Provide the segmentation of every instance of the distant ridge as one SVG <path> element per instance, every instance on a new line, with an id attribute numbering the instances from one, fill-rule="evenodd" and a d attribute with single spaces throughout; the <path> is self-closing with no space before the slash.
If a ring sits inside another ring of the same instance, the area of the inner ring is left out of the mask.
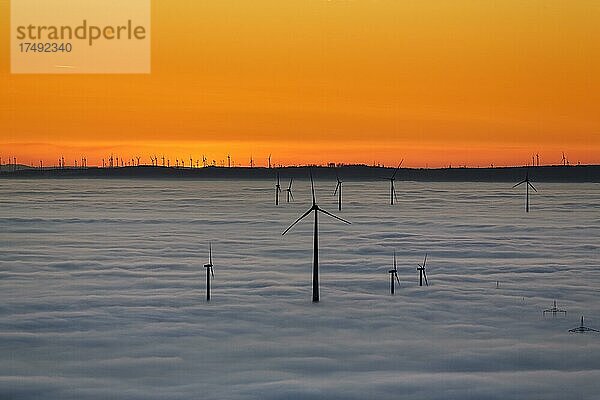
<path id="1" fill-rule="evenodd" d="M 279 171 L 282 177 L 307 178 L 309 166 L 273 168 L 255 167 L 230 167 L 182 168 L 170 167 L 144 166 L 109 168 L 46 168 L 42 170 L 18 165 L 16 171 L 7 171 L 6 164 L 0 172 L 0 178 L 8 179 L 47 178 L 74 178 L 97 179 L 111 178 L 144 179 L 274 179 L 276 171 Z M 575 166 L 504 167 L 484 168 L 468 168 L 464 167 L 428 169 L 402 168 L 398 171 L 397 180 L 402 181 L 513 182 L 523 179 L 528 170 L 531 181 L 546 182 L 600 182 L 600 165 L 579 165 Z M 336 179 L 336 170 L 344 180 L 379 180 L 393 172 L 395 167 L 376 167 L 361 165 L 345 165 L 337 167 L 312 166 L 316 179 Z"/>

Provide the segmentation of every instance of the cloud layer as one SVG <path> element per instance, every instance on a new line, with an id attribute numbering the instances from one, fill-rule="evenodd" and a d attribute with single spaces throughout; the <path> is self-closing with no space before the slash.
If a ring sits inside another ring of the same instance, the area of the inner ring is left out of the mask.
<path id="1" fill-rule="evenodd" d="M 321 217 L 321 304 L 311 304 L 312 220 L 308 219 L 282 238 L 280 233 L 309 207 L 308 182 L 297 181 L 294 204 L 274 207 L 272 182 L 82 181 L 0 181 L 0 187 L 0 397 L 15 399 L 324 399 L 497 399 L 516 398 L 539 399 L 589 398 L 595 395 L 600 369 L 600 335 L 576 335 L 567 333 L 584 313 L 587 325 L 600 328 L 599 272 L 600 186 L 591 184 L 544 184 L 532 199 L 532 212 L 526 216 L 521 192 L 493 184 L 398 183 L 399 205 L 388 206 L 386 182 L 345 183 L 345 208 L 339 215 L 354 222 L 350 227 Z M 205 269 L 209 241 L 213 241 L 215 272 L 212 303 L 205 303 Z M 316 185 L 320 205 L 336 214 L 333 181 Z M 389 270 L 394 248 L 398 253 L 400 284 L 394 297 L 389 295 Z M 416 267 L 427 251 L 430 288 L 419 288 Z M 569 313 L 563 318 L 542 317 L 542 310 L 551 306 L 554 299 Z"/>

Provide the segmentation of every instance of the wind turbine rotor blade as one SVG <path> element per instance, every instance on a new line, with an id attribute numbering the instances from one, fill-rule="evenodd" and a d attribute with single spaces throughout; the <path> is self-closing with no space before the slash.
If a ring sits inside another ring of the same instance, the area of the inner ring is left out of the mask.
<path id="1" fill-rule="evenodd" d="M 211 273 L 211 275 L 214 280 L 214 270 L 212 266 L 210 267 Z"/>
<path id="2" fill-rule="evenodd" d="M 311 187 L 312 195 L 313 205 L 316 204 L 316 199 L 315 195 L 314 182 L 312 172 L 312 168 L 310 168 L 309 171 L 311 183 Z"/>
<path id="3" fill-rule="evenodd" d="M 290 181 L 288 189 L 290 189 L 291 190 L 293 182 L 293 178 L 291 178 Z"/>
<path id="4" fill-rule="evenodd" d="M 212 264 L 212 245 L 213 244 L 209 243 L 209 264 L 213 265 Z"/>
<path id="5" fill-rule="evenodd" d="M 289 192 L 291 200 L 295 200 L 294 199 L 292 191 Z"/>
<path id="6" fill-rule="evenodd" d="M 424 259 L 423 267 L 424 269 L 426 264 L 427 258 L 427 252 Z"/>
<path id="7" fill-rule="evenodd" d="M 512 188 L 515 188 L 520 185 L 527 182 L 527 180 L 524 180 L 514 185 Z"/>
<path id="8" fill-rule="evenodd" d="M 396 281 L 397 279 L 398 284 L 400 284 L 399 278 L 397 273 L 395 273 Z"/>
<path id="9" fill-rule="evenodd" d="M 340 186 L 340 182 L 338 180 L 338 182 L 335 189 L 334 193 L 334 197 L 336 195 L 338 190 Z"/>
<path id="10" fill-rule="evenodd" d="M 284 235 L 293 227 L 304 218 L 309 215 L 312 210 L 313 212 L 313 208 L 311 208 L 300 217 L 292 224 L 282 233 L 282 237 Z"/>
<path id="11" fill-rule="evenodd" d="M 528 184 L 536 193 L 537 191 L 537 190 L 532 184 L 528 182 Z"/>
<path id="12" fill-rule="evenodd" d="M 398 198 L 394 187 L 393 190 L 394 197 L 396 201 L 397 202 L 398 202 Z"/>
<path id="13" fill-rule="evenodd" d="M 351 224 L 352 223 L 331 213 L 325 210 L 318 208 L 316 209 L 321 212 L 322 212 L 327 215 L 343 222 L 347 224 Z"/>
<path id="14" fill-rule="evenodd" d="M 393 172 L 392 179 L 394 179 L 401 166 L 403 163 L 404 159 L 402 159 L 394 173 Z"/>
<path id="15" fill-rule="evenodd" d="M 423 270 L 423 275 L 425 280 L 426 286 L 428 286 L 428 282 L 425 270 Z"/>

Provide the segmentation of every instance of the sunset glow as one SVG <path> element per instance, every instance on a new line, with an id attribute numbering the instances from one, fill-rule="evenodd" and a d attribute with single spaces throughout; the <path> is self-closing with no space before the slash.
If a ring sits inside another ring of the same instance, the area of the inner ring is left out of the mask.
<path id="1" fill-rule="evenodd" d="M 204 155 L 218 164 L 230 154 L 236 165 L 248 165 L 251 156 L 257 165 L 266 165 L 269 153 L 276 164 L 324 163 L 328 162 L 396 164 L 402 157 L 410 167 L 461 165 L 477 166 L 526 164 L 537 153 L 542 164 L 560 164 L 563 150 L 572 163 L 600 163 L 600 6 L 597 1 L 583 0 L 564 1 L 512 0 L 493 2 L 465 0 L 411 2 L 387 0 L 326 1 L 322 0 L 194 1 L 152 2 L 152 73 L 147 75 L 10 75 L 9 29 L 0 30 L 0 156 L 17 158 L 20 163 L 52 165 L 62 155 L 69 164 L 85 155 L 93 166 L 112 153 L 126 159 L 139 155 L 146 164 L 152 155 L 199 160 Z M 5 27 L 10 25 L 9 1 L 0 1 L 0 20 Z"/>

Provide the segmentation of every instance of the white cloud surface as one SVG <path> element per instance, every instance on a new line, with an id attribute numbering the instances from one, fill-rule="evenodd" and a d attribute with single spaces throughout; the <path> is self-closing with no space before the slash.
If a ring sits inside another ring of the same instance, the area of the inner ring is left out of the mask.
<path id="1" fill-rule="evenodd" d="M 594 398 L 600 374 L 600 334 L 569 335 L 583 313 L 589 326 L 600 328 L 599 272 L 600 186 L 593 184 L 538 184 L 529 215 L 524 214 L 523 195 L 500 184 L 398 182 L 399 204 L 391 208 L 385 182 L 345 182 L 345 208 L 339 215 L 354 222 L 350 227 L 321 217 L 321 304 L 311 304 L 312 220 L 304 221 L 283 238 L 280 233 L 309 206 L 307 181 L 297 181 L 295 204 L 272 205 L 272 182 L 114 181 L 96 180 L 0 181 L 0 186 L 0 398 L 19 399 L 419 399 L 539 399 Z M 213 241 L 215 268 L 213 302 L 205 303 L 205 264 L 209 240 Z M 319 204 L 335 214 L 334 182 L 318 181 Z M 400 284 L 394 297 L 389 295 L 389 275 L 393 248 L 398 252 Z M 419 288 L 416 266 L 427 251 L 430 288 Z M 551 306 L 554 299 L 568 312 L 567 317 L 542 317 L 541 311 Z"/>

